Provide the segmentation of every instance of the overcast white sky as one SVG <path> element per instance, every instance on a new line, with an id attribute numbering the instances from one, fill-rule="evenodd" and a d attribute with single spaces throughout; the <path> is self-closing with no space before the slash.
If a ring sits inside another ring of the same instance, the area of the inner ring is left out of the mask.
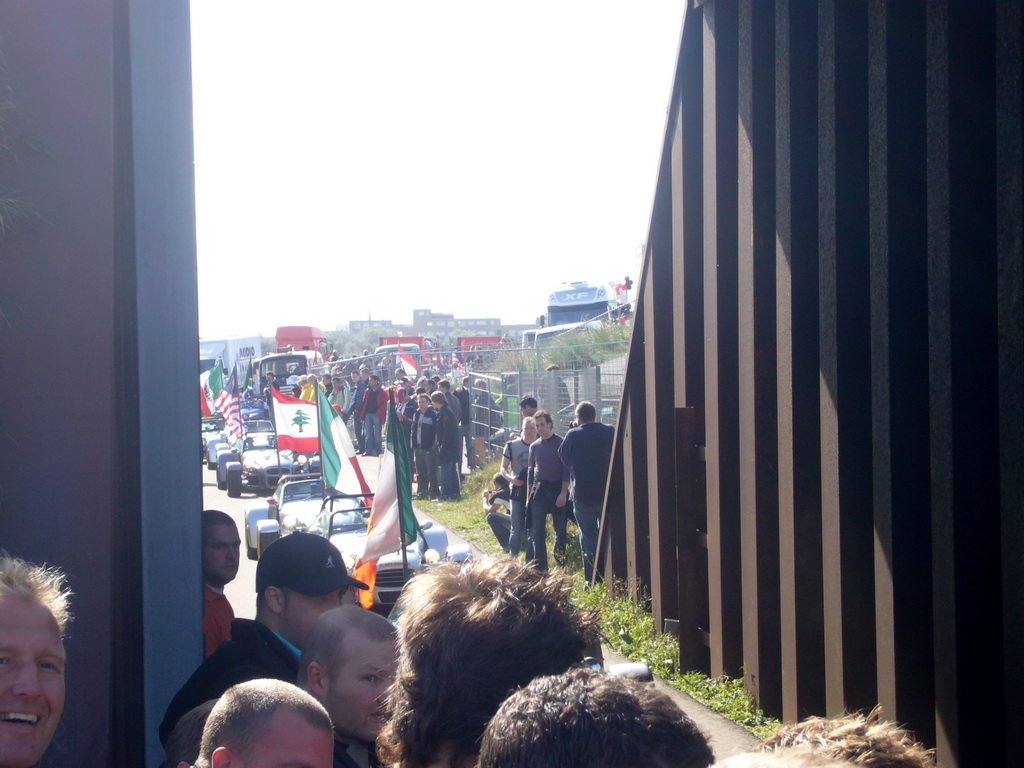
<path id="1" fill-rule="evenodd" d="M 351 2 L 347 0 L 192 0 L 192 17 L 200 331 L 204 337 L 257 332 L 272 336 L 277 325 L 310 324 L 329 330 L 352 319 L 374 318 L 409 323 L 413 307 L 526 324 L 542 313 L 548 292 L 562 280 L 637 278 L 640 245 L 645 241 L 685 0 L 468 2 L 434 1 Z"/>

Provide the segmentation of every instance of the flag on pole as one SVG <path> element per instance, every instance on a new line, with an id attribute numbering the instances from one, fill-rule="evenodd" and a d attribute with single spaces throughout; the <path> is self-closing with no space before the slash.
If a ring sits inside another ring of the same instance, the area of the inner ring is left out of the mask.
<path id="1" fill-rule="evenodd" d="M 316 452 L 319 446 L 317 409 L 315 404 L 280 392 L 275 387 L 271 387 L 273 400 L 273 409 L 278 448 L 304 453 Z"/>
<path id="2" fill-rule="evenodd" d="M 319 424 L 321 463 L 324 482 L 334 489 L 352 493 L 357 485 L 361 492 L 368 494 L 370 489 L 362 473 L 348 429 L 339 413 L 330 404 L 322 389 L 317 386 L 319 407 Z"/>
<path id="3" fill-rule="evenodd" d="M 222 415 L 226 416 L 225 412 L 231 393 L 229 386 L 225 386 L 223 379 L 223 372 L 218 363 L 211 373 L 211 388 L 215 391 L 214 404 L 215 408 L 221 411 Z M 216 376 L 216 382 L 213 381 Z"/>
<path id="4" fill-rule="evenodd" d="M 419 367 L 409 352 L 400 352 L 399 357 L 399 362 L 406 375 L 415 380 L 419 372 Z"/>
<path id="5" fill-rule="evenodd" d="M 464 377 L 466 374 L 461 360 L 457 354 L 453 352 L 452 355 L 451 367 L 452 371 L 460 377 Z"/>
<path id="6" fill-rule="evenodd" d="M 231 439 L 235 442 L 241 441 L 243 434 L 243 428 L 240 407 L 240 399 L 237 378 L 237 372 L 232 373 L 230 388 L 223 390 L 229 393 L 220 408 L 225 420 L 225 427 Z"/>
<path id="7" fill-rule="evenodd" d="M 241 387 L 241 391 L 243 392 L 253 387 L 255 378 L 255 367 L 254 360 L 250 358 L 247 369 L 247 373 Z"/>
<path id="8" fill-rule="evenodd" d="M 407 438 L 404 425 L 399 421 L 393 398 L 389 402 L 385 451 L 382 457 L 376 491 L 369 520 L 367 536 L 363 555 L 357 560 L 353 575 L 368 585 L 369 589 L 361 593 L 360 600 L 363 606 L 368 608 L 372 605 L 377 561 L 382 556 L 402 549 L 406 544 L 415 540 L 418 529 L 412 506 L 411 491 L 412 472 Z"/>
<path id="9" fill-rule="evenodd" d="M 201 409 L 204 415 L 211 417 L 216 409 L 216 399 L 223 389 L 221 364 L 218 361 L 209 371 L 203 372 L 200 376 L 200 385 L 202 398 L 201 403 Z"/>

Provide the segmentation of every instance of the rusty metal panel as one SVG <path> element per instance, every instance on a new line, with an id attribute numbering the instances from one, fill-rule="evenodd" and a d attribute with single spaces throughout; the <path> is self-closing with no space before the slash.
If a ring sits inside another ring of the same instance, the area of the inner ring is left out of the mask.
<path id="1" fill-rule="evenodd" d="M 767 709 L 790 719 L 876 704 L 937 748 L 942 767 L 1005 760 L 1014 746 L 997 737 L 1021 719 L 1019 680 L 1024 602 L 1024 251 L 1021 93 L 1023 22 L 1020 4 L 966 3 L 713 0 L 687 10 L 644 273 L 663 277 L 642 294 L 639 312 L 673 313 L 671 326 L 638 317 L 631 349 L 655 350 L 653 362 L 632 358 L 626 374 L 628 407 L 666 413 L 648 379 L 666 376 L 660 344 L 671 346 L 674 419 L 628 416 L 619 429 L 648 429 L 644 448 L 675 459 L 657 463 L 658 478 L 643 475 L 638 445 L 614 460 L 613 472 L 638 508 L 647 503 L 653 531 L 675 523 L 682 655 L 687 666 L 734 672 L 747 663 L 749 688 Z M 659 575 L 671 553 L 659 547 Z M 639 520 L 632 535 L 643 553 Z"/>
<path id="2" fill-rule="evenodd" d="M 802 712 L 824 712 L 824 658 L 821 538 L 817 336 L 818 314 L 817 191 L 816 174 L 817 46 L 816 41 L 817 3 L 813 0 L 778 0 L 776 7 L 776 244 L 778 441 L 780 600 L 780 637 L 782 660 L 782 713 L 787 720 L 796 720 Z"/>
<path id="3" fill-rule="evenodd" d="M 918 394 L 927 390 L 927 304 L 925 147 L 918 139 L 924 132 L 925 41 L 923 20 L 912 4 L 877 4 L 869 7 L 869 110 L 873 118 L 869 127 L 869 178 L 872 410 L 875 606 L 878 701 L 890 717 L 917 723 L 918 737 L 933 742 L 931 637 L 920 630 L 932 624 L 928 500 L 928 453 L 920 438 L 928 429 L 927 401 Z"/>
<path id="4" fill-rule="evenodd" d="M 659 422 L 675 410 L 672 295 L 673 279 L 671 167 L 671 151 L 663 155 L 660 179 L 655 197 L 647 259 L 648 267 L 641 289 L 641 300 L 645 306 L 643 318 L 646 344 L 644 359 L 645 413 L 648 495 L 648 526 L 650 541 L 650 586 L 651 608 L 656 626 L 662 627 L 666 618 L 679 619 L 679 604 L 677 533 L 677 514 L 674 431 L 659 428 Z"/>
<path id="5" fill-rule="evenodd" d="M 739 529 L 739 494 L 736 332 L 736 112 L 737 22 L 735 2 L 718 2 L 703 6 L 704 148 L 703 182 L 704 200 L 704 285 L 706 454 L 709 574 L 709 630 L 711 638 L 712 674 L 737 674 L 743 669 Z"/>

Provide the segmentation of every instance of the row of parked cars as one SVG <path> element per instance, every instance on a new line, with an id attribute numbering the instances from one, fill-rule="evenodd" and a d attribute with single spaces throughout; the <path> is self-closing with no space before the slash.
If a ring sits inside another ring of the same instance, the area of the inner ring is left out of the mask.
<path id="1" fill-rule="evenodd" d="M 365 547 L 373 494 L 352 493 L 324 486 L 319 470 L 319 457 L 276 450 L 276 434 L 270 421 L 253 420 L 245 422 L 245 431 L 240 446 L 229 446 L 223 434 L 212 427 L 217 419 L 203 419 L 203 459 L 209 469 L 216 470 L 218 488 L 237 498 L 246 490 L 256 492 L 257 498 L 245 506 L 244 540 L 247 556 L 255 561 L 269 544 L 278 537 L 300 531 L 326 537 L 340 550 L 350 571 Z M 428 521 L 420 524 L 416 539 L 407 545 L 404 559 L 401 549 L 379 559 L 373 601 L 379 606 L 393 606 L 409 578 L 437 563 L 472 559 L 472 549 L 467 545 L 452 545 L 443 526 Z"/>

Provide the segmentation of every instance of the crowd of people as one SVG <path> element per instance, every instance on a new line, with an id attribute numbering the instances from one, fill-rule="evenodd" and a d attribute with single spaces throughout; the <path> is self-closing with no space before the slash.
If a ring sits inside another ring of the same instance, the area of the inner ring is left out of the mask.
<path id="1" fill-rule="evenodd" d="M 387 765 L 408 768 L 708 768 L 716 759 L 706 736 L 672 699 L 648 683 L 615 676 L 586 663 L 600 648 L 599 616 L 573 604 L 566 576 L 542 572 L 508 556 L 441 566 L 412 580 L 401 600 L 397 625 L 354 604 L 352 587 L 363 587 L 349 576 L 336 549 L 324 538 L 297 532 L 270 545 L 256 567 L 256 620 L 234 619 L 230 637 L 213 651 L 173 698 L 160 729 L 168 768 L 328 768 Z M 0 768 L 30 768 L 42 758 L 60 720 L 65 697 L 64 666 L 87 661 L 66 658 L 62 639 L 70 618 L 68 590 L 62 572 L 2 554 L 0 558 Z M 718 763 L 726 768 L 871 766 L 875 768 L 931 768 L 934 756 L 900 726 L 883 720 L 877 709 L 871 713 L 812 719 L 783 728 L 756 750 Z M 209 525 L 224 525 L 213 515 Z"/>

